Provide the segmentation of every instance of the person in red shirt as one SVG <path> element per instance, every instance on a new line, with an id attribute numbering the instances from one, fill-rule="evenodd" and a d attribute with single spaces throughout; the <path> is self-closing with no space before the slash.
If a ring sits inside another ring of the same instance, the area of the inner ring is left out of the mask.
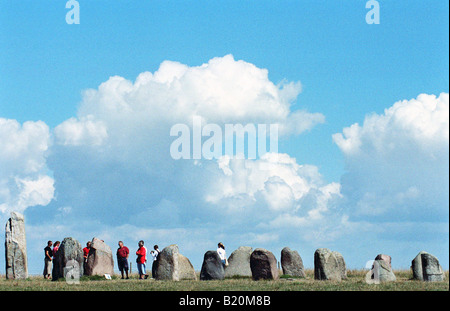
<path id="1" fill-rule="evenodd" d="M 86 271 L 86 265 L 91 246 L 91 242 L 89 241 L 88 241 L 85 248 L 83 248 L 83 254 L 84 260 L 83 264 L 84 274 Z"/>
<path id="2" fill-rule="evenodd" d="M 84 249 L 83 247 L 84 259 L 86 263 L 88 257 L 91 246 L 91 242 L 89 240 L 86 244 L 86 246 Z"/>
<path id="3" fill-rule="evenodd" d="M 139 275 L 139 279 L 146 279 L 148 278 L 148 274 L 146 272 L 146 260 L 147 250 L 144 245 L 144 241 L 140 240 L 138 244 L 139 249 L 136 251 L 137 259 L 136 259 Z"/>
<path id="4" fill-rule="evenodd" d="M 119 247 L 117 250 L 117 260 L 120 273 L 121 271 L 122 279 L 124 279 L 124 270 L 126 274 L 126 279 L 129 279 L 128 272 L 129 268 L 128 264 L 129 250 L 126 246 L 124 246 L 122 240 L 118 242 Z"/>

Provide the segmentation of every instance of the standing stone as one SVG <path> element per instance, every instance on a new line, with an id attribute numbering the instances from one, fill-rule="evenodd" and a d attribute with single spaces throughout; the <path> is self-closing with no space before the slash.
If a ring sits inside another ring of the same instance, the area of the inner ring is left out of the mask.
<path id="1" fill-rule="evenodd" d="M 242 277 L 251 277 L 252 275 L 250 264 L 250 257 L 253 250 L 252 247 L 245 246 L 241 246 L 236 250 L 232 253 L 228 259 L 228 266 L 225 267 L 225 278 L 229 278 L 237 276 Z"/>
<path id="2" fill-rule="evenodd" d="M 6 274 L 6 279 L 25 279 L 28 277 L 27 256 L 26 239 L 25 232 L 24 217 L 22 214 L 15 212 L 11 212 L 11 218 L 7 221 L 5 231 L 5 252 Z"/>
<path id="3" fill-rule="evenodd" d="M 156 261 L 153 262 L 154 267 L 153 269 L 155 272 L 154 278 L 158 280 L 169 280 L 173 281 L 186 280 L 196 280 L 197 278 L 194 267 L 191 263 L 188 258 L 179 253 L 179 249 L 177 245 L 174 244 L 167 247 L 162 250 L 158 256 Z"/>
<path id="4" fill-rule="evenodd" d="M 255 280 L 277 280 L 279 277 L 279 271 L 277 265 L 277 261 L 274 255 L 270 251 L 260 248 L 256 248 L 252 253 L 250 259 L 250 265 L 252 273 L 252 278 Z"/>
<path id="5" fill-rule="evenodd" d="M 391 256 L 383 254 L 378 254 L 375 259 L 376 260 L 381 260 L 385 261 L 385 262 L 391 269 L 391 262 L 392 260 Z"/>
<path id="6" fill-rule="evenodd" d="M 114 262 L 112 253 L 111 249 L 104 241 L 94 237 L 92 240 L 90 249 L 85 267 L 85 274 L 90 276 L 95 275 L 103 275 L 107 274 L 114 275 Z"/>
<path id="7" fill-rule="evenodd" d="M 434 282 L 444 281 L 445 277 L 444 272 L 436 257 L 426 252 L 422 251 L 412 260 L 412 266 L 411 266 L 413 273 L 413 278 L 417 280 L 425 281 Z"/>
<path id="8" fill-rule="evenodd" d="M 224 270 L 219 254 L 215 251 L 207 251 L 204 256 L 204 260 L 202 266 L 200 276 L 200 280 L 223 280 L 225 274 Z"/>
<path id="9" fill-rule="evenodd" d="M 394 282 L 396 281 L 396 277 L 394 273 L 393 272 L 391 264 L 391 257 L 388 255 L 380 254 L 376 256 L 372 269 L 372 274 L 371 278 L 377 280 L 382 283 L 387 282 Z"/>
<path id="10" fill-rule="evenodd" d="M 347 279 L 347 273 L 345 261 L 343 256 L 339 252 L 333 251 L 332 253 L 334 254 L 337 259 L 340 272 L 341 278 L 343 280 Z"/>
<path id="11" fill-rule="evenodd" d="M 283 272 L 284 275 L 288 275 L 302 278 L 307 277 L 305 273 L 302 259 L 298 252 L 292 250 L 288 247 L 286 247 L 282 249 L 281 254 L 281 264 Z"/>
<path id="12" fill-rule="evenodd" d="M 157 258 L 157 260 L 152 264 L 156 265 L 155 270 L 155 279 L 160 280 L 167 280 L 178 281 L 180 280 L 179 271 L 179 250 L 178 245 L 174 244 L 164 248 L 160 253 Z"/>
<path id="13" fill-rule="evenodd" d="M 66 269 L 74 267 L 74 265 L 78 265 L 78 270 L 80 278 L 83 274 L 83 264 L 84 260 L 82 247 L 80 243 L 75 239 L 71 237 L 66 237 L 62 242 L 60 246 L 53 259 L 52 281 L 56 281 L 60 278 L 64 278 Z"/>
<path id="14" fill-rule="evenodd" d="M 346 278 L 346 269 L 345 262 L 343 257 L 340 253 L 333 251 L 333 252 L 325 248 L 317 249 L 314 255 L 314 276 L 316 280 L 325 280 L 340 281 Z"/>
<path id="15" fill-rule="evenodd" d="M 179 254 L 178 257 L 178 261 L 179 261 L 178 265 L 179 269 L 179 279 L 182 280 L 197 280 L 197 278 L 195 270 L 189 259 L 181 254 Z"/>

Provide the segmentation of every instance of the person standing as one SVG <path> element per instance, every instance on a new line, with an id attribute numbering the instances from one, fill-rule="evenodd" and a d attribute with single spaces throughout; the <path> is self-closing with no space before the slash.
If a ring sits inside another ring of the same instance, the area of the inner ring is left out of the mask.
<path id="1" fill-rule="evenodd" d="M 91 246 L 91 242 L 89 240 L 86 244 L 86 247 L 83 248 L 83 258 L 84 256 L 83 265 L 83 269 L 85 275 L 86 273 L 86 267 L 87 261 L 89 254 Z"/>
<path id="2" fill-rule="evenodd" d="M 154 250 L 151 251 L 152 259 L 153 257 L 152 268 L 152 278 L 155 278 L 156 274 L 156 267 L 157 267 L 156 263 L 158 256 L 160 252 L 158 245 L 154 245 Z"/>
<path id="3" fill-rule="evenodd" d="M 60 244 L 59 240 L 58 242 L 57 240 L 54 244 L 52 252 L 53 257 L 55 257 L 56 254 L 59 248 Z"/>
<path id="4" fill-rule="evenodd" d="M 218 253 L 223 266 L 225 268 L 226 265 L 227 267 L 227 261 L 225 247 L 223 243 L 221 241 L 219 244 L 218 242 L 218 246 L 217 253 Z"/>
<path id="5" fill-rule="evenodd" d="M 60 273 L 60 271 L 58 271 L 60 267 L 58 256 L 56 256 L 57 253 L 59 249 L 60 243 L 59 241 L 56 241 L 53 246 L 52 253 L 53 257 L 52 261 L 53 265 L 52 270 L 52 281 L 57 281 Z"/>
<path id="6" fill-rule="evenodd" d="M 147 251 L 145 247 L 144 246 L 144 241 L 140 240 L 142 241 L 139 241 L 138 246 L 139 247 L 136 253 L 137 257 L 136 261 L 139 274 L 139 279 L 146 279 L 148 278 L 148 274 L 146 272 L 146 261 Z"/>
<path id="7" fill-rule="evenodd" d="M 48 246 L 44 248 L 45 257 L 44 260 L 44 270 L 43 274 L 45 279 L 49 279 L 51 278 L 52 264 L 52 260 L 53 254 L 51 246 L 53 245 L 52 241 L 48 241 L 47 245 Z"/>
<path id="8" fill-rule="evenodd" d="M 86 247 L 83 248 L 83 252 L 84 260 L 86 263 L 90 250 L 91 246 L 91 242 L 89 240 L 86 244 Z"/>
<path id="9" fill-rule="evenodd" d="M 126 274 L 126 279 L 129 279 L 128 272 L 129 268 L 128 264 L 129 250 L 126 246 L 124 246 L 122 241 L 119 241 L 118 244 L 119 248 L 117 250 L 117 259 L 119 271 L 121 272 L 122 279 L 124 279 L 124 271 Z"/>

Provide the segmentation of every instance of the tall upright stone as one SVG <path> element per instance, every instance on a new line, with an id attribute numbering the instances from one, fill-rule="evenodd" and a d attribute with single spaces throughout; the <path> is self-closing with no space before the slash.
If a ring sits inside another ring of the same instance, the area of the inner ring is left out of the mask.
<path id="1" fill-rule="evenodd" d="M 340 281 L 347 278 L 345 262 L 343 256 L 339 253 L 325 248 L 317 249 L 314 255 L 314 278 L 317 280 L 323 280 Z"/>
<path id="2" fill-rule="evenodd" d="M 52 281 L 56 281 L 60 278 L 65 277 L 65 273 L 68 268 L 72 269 L 73 267 L 77 268 L 76 270 L 80 277 L 82 276 L 84 271 L 83 266 L 84 259 L 82 247 L 80 243 L 75 239 L 71 237 L 66 237 L 62 242 L 60 246 L 53 259 Z"/>
<path id="3" fill-rule="evenodd" d="M 412 264 L 411 268 L 413 272 L 413 278 L 416 280 L 434 282 L 444 281 L 445 277 L 444 272 L 440 264 L 438 259 L 434 256 L 424 251 L 422 251 L 412 260 Z"/>
<path id="4" fill-rule="evenodd" d="M 11 212 L 11 216 L 6 224 L 5 231 L 5 252 L 6 274 L 6 279 L 25 279 L 28 277 L 27 254 L 26 240 L 24 218 L 22 214 L 15 212 Z"/>
<path id="5" fill-rule="evenodd" d="M 305 273 L 302 259 L 298 252 L 292 250 L 288 247 L 286 247 L 282 249 L 281 254 L 281 264 L 283 272 L 284 275 L 288 275 L 296 277 L 300 277 L 302 278 L 307 277 Z"/>
<path id="6" fill-rule="evenodd" d="M 382 283 L 389 282 L 394 282 L 396 281 L 396 277 L 392 269 L 392 267 L 391 263 L 392 259 L 390 255 L 380 254 L 376 256 L 376 257 L 373 264 L 371 278 L 377 281 Z"/>
<path id="7" fill-rule="evenodd" d="M 190 280 L 196 280 L 197 278 L 195 270 L 190 260 L 179 252 L 178 245 L 174 244 L 164 248 L 159 254 L 156 261 L 153 262 L 154 268 L 151 270 L 155 272 L 154 278 L 157 280 L 167 280 L 171 281 Z"/>
<path id="8" fill-rule="evenodd" d="M 239 276 L 237 277 L 251 277 L 252 275 L 250 264 L 250 257 L 253 250 L 252 247 L 244 246 L 240 246 L 237 250 L 233 251 L 228 260 L 229 265 L 225 267 L 225 277 L 228 278 Z"/>
<path id="9" fill-rule="evenodd" d="M 110 275 L 114 274 L 114 262 L 112 253 L 111 249 L 104 241 L 94 237 L 92 240 L 90 249 L 85 267 L 85 274 L 90 276 L 95 275 L 101 275 L 110 274 Z"/>
<path id="10" fill-rule="evenodd" d="M 250 263 L 252 274 L 252 278 L 255 280 L 277 280 L 279 277 L 279 271 L 277 265 L 277 261 L 274 255 L 270 251 L 260 248 L 256 248 L 252 253 L 250 259 Z"/>
<path id="11" fill-rule="evenodd" d="M 221 261 L 219 254 L 215 251 L 210 250 L 205 253 L 200 275 L 200 280 L 223 280 L 225 275 L 224 268 Z"/>
<path id="12" fill-rule="evenodd" d="M 179 250 L 178 245 L 174 244 L 164 248 L 159 254 L 156 261 L 153 263 L 155 266 L 154 271 L 155 269 L 155 279 L 160 280 L 165 280 L 178 281 L 180 280 L 179 275 Z"/>

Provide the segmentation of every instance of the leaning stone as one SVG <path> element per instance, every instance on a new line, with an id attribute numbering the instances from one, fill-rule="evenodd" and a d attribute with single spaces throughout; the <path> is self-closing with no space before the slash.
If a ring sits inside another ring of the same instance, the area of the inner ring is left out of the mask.
<path id="1" fill-rule="evenodd" d="M 25 279 L 28 277 L 27 256 L 26 237 L 25 232 L 24 217 L 22 214 L 15 212 L 11 212 L 11 216 L 6 224 L 5 233 L 5 247 L 6 279 Z"/>
<path id="2" fill-rule="evenodd" d="M 225 274 L 224 270 L 219 254 L 215 251 L 207 251 L 204 256 L 204 258 L 200 274 L 200 280 L 223 280 Z"/>
<path id="3" fill-rule="evenodd" d="M 341 278 L 343 280 L 347 279 L 347 273 L 345 261 L 343 257 L 339 252 L 333 251 L 332 253 L 334 254 L 337 259 L 339 267 Z"/>
<path id="4" fill-rule="evenodd" d="M 292 250 L 288 247 L 286 247 L 282 249 L 281 254 L 281 264 L 283 272 L 284 275 L 288 275 L 298 277 L 303 277 L 301 278 L 307 277 L 305 273 L 302 259 L 298 252 Z"/>
<path id="5" fill-rule="evenodd" d="M 376 261 L 375 259 L 372 269 L 372 279 L 378 280 L 378 281 L 382 283 L 389 282 L 394 282 L 396 281 L 396 277 L 391 267 L 388 262 L 388 261 L 381 259 L 377 259 Z"/>
<path id="6" fill-rule="evenodd" d="M 417 280 L 425 281 L 434 282 L 444 281 L 445 277 L 444 272 L 436 257 L 426 252 L 422 251 L 413 259 L 411 268 L 413 272 L 413 278 Z"/>
<path id="7" fill-rule="evenodd" d="M 155 270 L 155 279 L 160 280 L 165 280 L 178 281 L 180 280 L 179 267 L 179 250 L 178 245 L 174 244 L 164 248 L 160 253 L 157 258 L 157 260 L 152 264 L 156 265 Z"/>
<path id="8" fill-rule="evenodd" d="M 252 275 L 250 264 L 250 257 L 253 250 L 252 247 L 245 246 L 241 246 L 236 250 L 232 253 L 228 259 L 228 266 L 225 267 L 225 278 L 229 278 L 237 276 L 242 277 L 251 277 Z"/>
<path id="9" fill-rule="evenodd" d="M 111 249 L 104 241 L 94 237 L 91 242 L 91 246 L 85 267 L 86 269 L 85 273 L 89 276 L 96 275 L 103 275 L 107 274 L 114 275 L 114 262 L 112 253 Z"/>
<path id="10" fill-rule="evenodd" d="M 380 254 L 376 256 L 375 260 L 381 260 L 385 261 L 385 263 L 389 265 L 390 269 L 391 267 L 391 263 L 392 259 L 391 256 L 383 254 Z"/>
<path id="11" fill-rule="evenodd" d="M 255 280 L 275 280 L 279 278 L 279 273 L 277 265 L 277 261 L 274 255 L 270 251 L 260 248 L 256 248 L 252 253 L 250 259 L 250 265 L 252 273 L 252 278 Z"/>
<path id="12" fill-rule="evenodd" d="M 75 239 L 68 237 L 63 240 L 60 246 L 53 259 L 52 281 L 55 281 L 61 278 L 67 277 L 65 276 L 69 269 L 73 277 L 81 277 L 83 274 L 83 264 L 84 260 L 82 247 L 80 243 Z"/>
<path id="13" fill-rule="evenodd" d="M 325 280 L 340 281 L 346 278 L 346 269 L 345 262 L 343 257 L 340 253 L 332 251 L 325 248 L 321 248 L 317 249 L 314 255 L 314 276 L 316 280 Z"/>
<path id="14" fill-rule="evenodd" d="M 195 270 L 189 259 L 181 254 L 178 254 L 179 279 L 182 280 L 197 280 L 197 278 Z"/>

